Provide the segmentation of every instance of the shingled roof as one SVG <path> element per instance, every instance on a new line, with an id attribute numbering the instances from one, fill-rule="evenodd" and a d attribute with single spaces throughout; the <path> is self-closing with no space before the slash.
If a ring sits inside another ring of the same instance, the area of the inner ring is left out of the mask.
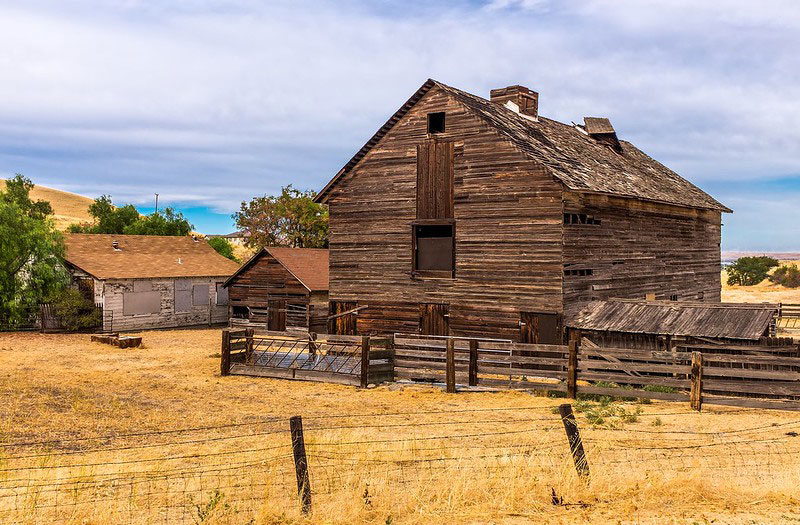
<path id="1" fill-rule="evenodd" d="M 235 277 L 248 269 L 259 259 L 268 254 L 273 257 L 302 284 L 310 291 L 327 291 L 329 287 L 329 251 L 325 249 L 276 247 L 268 247 L 261 250 L 253 256 L 232 275 L 225 281 L 224 286 L 229 286 Z"/>
<path id="2" fill-rule="evenodd" d="M 184 236 L 115 235 L 109 234 L 65 234 L 66 253 L 65 262 L 101 280 L 113 279 L 162 278 L 198 277 L 226 277 L 234 273 L 239 267 L 237 263 L 218 254 L 205 240 Z M 112 244 L 117 241 L 117 250 Z"/>
<path id="3" fill-rule="evenodd" d="M 513 143 L 530 158 L 542 164 L 569 189 L 576 191 L 609 194 L 683 206 L 728 212 L 732 211 L 676 173 L 647 155 L 628 142 L 622 140 L 623 153 L 619 154 L 569 125 L 542 117 L 534 120 L 521 115 L 504 106 L 429 79 L 373 136 L 317 195 L 316 202 L 325 202 L 330 191 L 343 176 L 354 168 L 358 163 L 421 98 L 434 87 L 438 87 L 466 106 Z"/>
<path id="4" fill-rule="evenodd" d="M 567 314 L 567 326 L 578 329 L 587 330 L 666 335 L 757 340 L 765 333 L 778 310 L 777 305 L 767 304 L 716 303 L 695 303 L 667 301 L 616 300 L 588 302 L 573 315 Z"/>

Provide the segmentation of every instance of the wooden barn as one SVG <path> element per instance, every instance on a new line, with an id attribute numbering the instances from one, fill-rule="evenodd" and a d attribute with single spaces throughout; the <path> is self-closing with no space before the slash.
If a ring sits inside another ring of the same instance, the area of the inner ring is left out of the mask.
<path id="1" fill-rule="evenodd" d="M 300 328 L 319 333 L 325 332 L 328 309 L 328 269 L 329 265 L 328 250 L 324 249 L 272 247 L 260 250 L 224 283 L 230 299 L 231 324 L 253 324 L 274 331 L 282 331 L 288 328 Z"/>
<path id="2" fill-rule="evenodd" d="M 526 342 L 554 343 L 564 338 L 564 315 L 570 306 L 614 297 L 719 303 L 721 214 L 731 210 L 630 143 L 619 139 L 609 119 L 585 117 L 582 124 L 566 124 L 538 115 L 539 94 L 519 85 L 493 90 L 488 100 L 428 79 L 329 182 L 315 199 L 330 206 L 330 312 L 355 312 L 351 321 L 336 323 L 337 331 L 362 333 L 410 332 L 435 335 L 492 336 Z"/>
<path id="3" fill-rule="evenodd" d="M 73 282 L 98 304 L 103 306 L 104 330 L 120 331 L 210 324 L 226 322 L 228 317 L 228 297 L 221 284 L 238 269 L 238 264 L 220 255 L 204 240 L 195 237 L 94 234 L 65 234 L 66 252 L 64 262 L 72 277 Z"/>
<path id="4" fill-rule="evenodd" d="M 605 301 L 594 301 L 586 304 L 573 315 L 569 315 L 568 330 L 571 338 L 583 337 L 598 346 L 614 348 L 627 348 L 651 350 L 670 350 L 681 344 L 757 345 L 774 335 L 778 305 L 767 304 L 648 301 L 625 299 L 617 299 Z"/>

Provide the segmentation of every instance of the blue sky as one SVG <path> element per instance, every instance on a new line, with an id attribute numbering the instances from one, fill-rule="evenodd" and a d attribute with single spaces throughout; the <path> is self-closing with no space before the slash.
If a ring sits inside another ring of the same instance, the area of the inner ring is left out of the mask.
<path id="1" fill-rule="evenodd" d="M 584 115 L 609 116 L 620 135 L 697 184 L 736 211 L 724 217 L 723 249 L 735 250 L 800 250 L 800 20 L 800 2 L 603 0 L 570 1 L 498 0 L 483 2 L 305 2 L 238 0 L 97 0 L 0 2 L 0 177 L 20 172 L 41 184 L 91 196 L 111 193 L 116 203 L 132 202 L 146 211 L 158 191 L 160 204 L 183 210 L 202 232 L 217 233 L 232 230 L 230 215 L 245 198 L 277 191 L 288 182 L 302 189 L 319 189 L 428 76 L 486 97 L 491 88 L 520 83 L 540 92 L 540 113 L 565 122 L 580 121 Z"/>

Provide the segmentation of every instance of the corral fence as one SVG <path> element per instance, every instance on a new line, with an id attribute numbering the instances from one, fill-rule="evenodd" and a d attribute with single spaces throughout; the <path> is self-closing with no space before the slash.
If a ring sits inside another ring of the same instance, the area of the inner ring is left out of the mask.
<path id="1" fill-rule="evenodd" d="M 800 410 L 800 346 L 787 339 L 773 341 L 770 346 L 702 345 L 679 346 L 669 351 L 598 347 L 586 339 L 572 341 L 567 345 L 523 344 L 499 340 L 450 337 L 429 337 L 407 334 L 394 334 L 388 337 L 337 336 L 299 337 L 280 332 L 255 335 L 252 330 L 225 329 L 223 333 L 221 373 L 335 382 L 365 387 L 387 381 L 400 380 L 443 384 L 448 392 L 517 389 L 562 392 L 572 399 L 580 394 L 690 402 L 693 408 L 700 410 L 703 403 L 748 407 Z"/>
<path id="2" fill-rule="evenodd" d="M 365 387 L 369 385 L 393 380 L 392 339 L 384 337 L 367 337 L 336 335 L 321 335 L 307 334 L 303 337 L 287 332 L 255 332 L 253 328 L 243 329 L 228 328 L 223 330 L 221 357 L 221 375 L 245 375 L 329 382 Z"/>
<path id="3" fill-rule="evenodd" d="M 787 332 L 800 331 L 800 304 L 780 303 L 777 319 L 777 328 Z"/>

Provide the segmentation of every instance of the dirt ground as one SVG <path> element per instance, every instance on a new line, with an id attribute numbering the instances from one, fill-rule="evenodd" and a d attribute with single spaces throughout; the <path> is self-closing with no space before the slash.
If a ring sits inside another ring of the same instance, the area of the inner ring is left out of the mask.
<path id="1" fill-rule="evenodd" d="M 800 521 L 796 487 L 800 477 L 800 417 L 795 413 L 707 406 L 702 413 L 691 412 L 683 403 L 583 400 L 574 403 L 590 469 L 588 480 L 577 477 L 557 407 L 563 400 L 520 392 L 447 394 L 435 387 L 386 385 L 364 390 L 328 384 L 219 375 L 219 329 L 143 332 L 145 348 L 123 350 L 89 341 L 89 335 L 0 334 L 0 505 L 0 523 L 426 523 L 446 521 L 450 523 L 768 523 Z M 307 517 L 299 511 L 287 418 L 302 414 L 314 506 Z"/>
<path id="2" fill-rule="evenodd" d="M 757 285 L 749 286 L 727 285 L 727 272 L 723 270 L 721 275 L 722 289 L 722 302 L 746 302 L 751 303 L 766 302 L 775 304 L 780 303 L 792 303 L 796 304 L 800 303 L 800 288 L 789 288 L 776 284 L 772 283 L 767 279 Z M 794 260 L 781 260 L 779 264 L 795 264 L 800 266 L 800 261 Z"/>

